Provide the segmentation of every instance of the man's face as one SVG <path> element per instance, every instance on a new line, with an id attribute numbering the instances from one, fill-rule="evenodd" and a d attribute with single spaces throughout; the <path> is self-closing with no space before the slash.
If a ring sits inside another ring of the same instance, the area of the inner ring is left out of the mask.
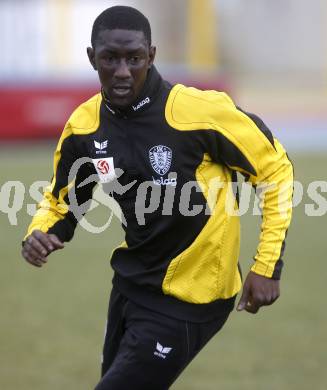
<path id="1" fill-rule="evenodd" d="M 131 105 L 139 95 L 146 79 L 148 70 L 153 63 L 156 51 L 155 47 L 150 47 L 142 31 L 135 31 L 116 29 L 114 30 L 101 30 L 97 38 L 95 48 L 88 48 L 87 51 L 89 59 L 94 69 L 97 70 L 101 84 L 112 105 L 120 108 L 124 108 Z"/>

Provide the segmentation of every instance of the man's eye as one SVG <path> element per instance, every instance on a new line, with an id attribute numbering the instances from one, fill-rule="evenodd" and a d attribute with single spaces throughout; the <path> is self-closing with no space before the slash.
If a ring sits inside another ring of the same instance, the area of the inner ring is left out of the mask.
<path id="1" fill-rule="evenodd" d="M 115 57 L 111 56 L 107 56 L 105 57 L 104 58 L 104 59 L 106 62 L 111 64 L 114 63 L 115 59 Z"/>
<path id="2" fill-rule="evenodd" d="M 134 56 L 130 58 L 130 62 L 133 64 L 137 64 L 140 60 L 140 57 L 138 56 Z"/>

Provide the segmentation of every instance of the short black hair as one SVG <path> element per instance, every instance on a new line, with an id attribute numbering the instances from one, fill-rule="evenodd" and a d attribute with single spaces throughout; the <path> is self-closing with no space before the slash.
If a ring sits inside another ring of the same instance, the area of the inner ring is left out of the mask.
<path id="1" fill-rule="evenodd" d="M 97 39 L 100 32 L 104 30 L 124 29 L 125 30 L 142 31 L 150 47 L 151 45 L 151 29 L 149 21 L 141 12 L 136 9 L 132 7 L 126 6 L 113 6 L 103 11 L 95 20 L 93 25 L 91 39 L 92 47 L 95 48 Z"/>

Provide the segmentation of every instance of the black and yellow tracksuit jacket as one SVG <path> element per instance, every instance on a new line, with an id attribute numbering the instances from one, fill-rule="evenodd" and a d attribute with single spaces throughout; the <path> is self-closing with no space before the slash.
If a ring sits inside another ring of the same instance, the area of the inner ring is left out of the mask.
<path id="1" fill-rule="evenodd" d="M 43 200 L 28 230 L 27 236 L 35 229 L 56 234 L 62 241 L 69 241 L 73 236 L 78 218 L 70 209 L 69 195 L 74 189 L 78 203 L 82 204 L 91 198 L 94 182 L 80 186 L 90 175 L 96 174 L 100 181 L 115 181 L 128 190 L 121 193 L 113 191 L 111 195 L 119 204 L 126 221 L 124 242 L 112 254 L 111 263 L 115 273 L 113 282 L 122 293 L 142 305 L 178 318 L 199 321 L 208 320 L 233 307 L 235 297 L 241 287 L 241 278 L 238 265 L 240 233 L 239 218 L 236 214 L 228 212 L 226 204 L 232 202 L 232 208 L 237 209 L 237 200 L 229 184 L 235 179 L 235 174 L 238 170 L 255 186 L 265 183 L 271 186 L 264 199 L 262 227 L 259 244 L 252 271 L 270 278 L 280 278 L 285 236 L 290 222 L 293 172 L 291 164 L 284 149 L 258 117 L 241 111 L 226 94 L 214 91 L 203 91 L 178 84 L 173 86 L 162 80 L 156 69 L 152 67 L 140 97 L 136 103 L 123 112 L 112 108 L 101 92 L 78 107 L 67 122 L 54 155 L 54 174 L 50 188 L 46 189 Z M 161 190 L 159 206 L 153 211 L 144 215 L 143 222 L 137 217 L 138 207 L 136 199 L 144 182 L 152 183 L 153 189 Z M 84 156 L 90 159 L 80 167 L 75 177 L 69 179 L 69 172 L 76 161 Z M 187 206 L 180 206 L 179 198 L 185 188 L 187 197 Z M 124 172 L 114 180 L 117 167 Z"/>

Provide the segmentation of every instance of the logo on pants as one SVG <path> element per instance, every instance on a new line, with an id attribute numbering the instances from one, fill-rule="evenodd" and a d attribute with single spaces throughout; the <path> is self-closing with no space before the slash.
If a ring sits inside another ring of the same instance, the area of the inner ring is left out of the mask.
<path id="1" fill-rule="evenodd" d="M 167 355 L 169 354 L 172 349 L 171 347 L 163 347 L 158 341 L 156 345 L 156 351 L 155 349 L 154 355 L 159 357 L 163 359 L 166 359 Z"/>

